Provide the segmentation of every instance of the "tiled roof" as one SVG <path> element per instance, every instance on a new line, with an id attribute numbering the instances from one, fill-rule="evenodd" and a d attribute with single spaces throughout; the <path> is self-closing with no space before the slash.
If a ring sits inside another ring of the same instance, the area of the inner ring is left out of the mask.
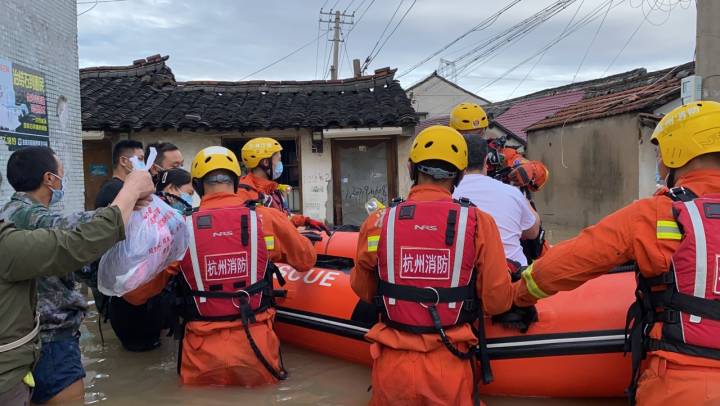
<path id="1" fill-rule="evenodd" d="M 584 91 L 573 91 L 564 93 L 520 101 L 495 118 L 495 121 L 499 123 L 516 135 L 527 142 L 527 135 L 524 129 L 540 121 L 562 109 L 582 99 L 584 94 Z"/>
<path id="2" fill-rule="evenodd" d="M 404 126 L 414 125 L 417 121 L 414 111 L 404 91 L 394 77 L 395 70 L 387 68 L 376 70 L 374 75 L 350 79 L 325 81 L 251 81 L 239 82 L 211 81 L 177 82 L 171 70 L 164 62 L 169 58 L 157 55 L 136 61 L 130 66 L 96 67 L 80 69 L 82 108 L 82 126 L 84 130 L 191 129 L 210 129 L 224 131 L 246 131 L 260 129 Z"/>
<path id="3" fill-rule="evenodd" d="M 675 99 L 680 96 L 680 80 L 694 72 L 694 65 L 690 63 L 659 71 L 647 73 L 625 84 L 621 87 L 617 86 L 613 87 L 597 88 L 587 92 L 585 98 L 562 109 L 545 119 L 535 123 L 525 130 L 529 131 L 565 125 L 577 122 L 613 116 L 629 112 L 652 110 Z"/>

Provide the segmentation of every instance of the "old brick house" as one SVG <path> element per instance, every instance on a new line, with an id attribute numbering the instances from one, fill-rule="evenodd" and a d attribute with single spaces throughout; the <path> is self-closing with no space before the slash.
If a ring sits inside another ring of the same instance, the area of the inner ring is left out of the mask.
<path id="1" fill-rule="evenodd" d="M 417 120 L 407 96 L 389 68 L 377 70 L 373 75 L 334 81 L 316 81 L 178 82 L 166 62 L 168 57 L 155 56 L 136 61 L 130 66 L 96 67 L 81 69 L 83 146 L 85 153 L 86 185 L 89 199 L 111 172 L 110 153 L 113 142 L 126 137 L 144 142 L 167 141 L 177 144 L 185 156 L 187 168 L 194 154 L 206 146 L 224 145 L 238 154 L 244 142 L 253 137 L 266 136 L 277 138 L 283 146 L 284 175 L 279 182 L 292 185 L 291 209 L 336 224 L 359 224 L 365 217 L 364 202 L 371 197 L 387 200 L 407 191 L 410 183 L 406 173 L 407 154 Z"/>

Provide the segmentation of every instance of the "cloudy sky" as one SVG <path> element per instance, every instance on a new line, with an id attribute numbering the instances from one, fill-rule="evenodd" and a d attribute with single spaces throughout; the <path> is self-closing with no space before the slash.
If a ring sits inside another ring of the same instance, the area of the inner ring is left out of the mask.
<path id="1" fill-rule="evenodd" d="M 331 45 L 326 39 L 328 24 L 318 22 L 321 7 L 355 13 L 355 26 L 343 26 L 344 47 L 341 51 L 340 78 L 352 76 L 351 59 L 365 60 L 374 48 L 376 56 L 369 65 L 369 70 L 390 66 L 398 69 L 403 86 L 408 87 L 437 69 L 441 58 L 455 62 L 457 83 L 488 99 L 496 101 L 571 82 L 577 71 L 576 82 L 641 67 L 660 69 L 692 60 L 695 46 L 695 5 L 693 0 L 514 0 L 220 0 L 130 0 L 109 2 L 78 0 L 80 66 L 127 65 L 136 59 L 155 54 L 170 55 L 169 63 L 178 80 L 307 80 L 326 77 Z M 493 38 L 554 3 L 567 3 L 567 7 L 523 36 L 504 44 L 488 54 Z M 410 68 L 511 3 L 517 3 L 481 30 L 474 31 L 424 64 L 409 72 Z M 264 71 L 253 73 L 304 46 L 299 51 Z M 542 54 L 542 49 L 562 35 L 568 36 Z M 593 14 L 596 18 L 583 25 Z M 487 44 L 473 53 L 473 48 Z"/>

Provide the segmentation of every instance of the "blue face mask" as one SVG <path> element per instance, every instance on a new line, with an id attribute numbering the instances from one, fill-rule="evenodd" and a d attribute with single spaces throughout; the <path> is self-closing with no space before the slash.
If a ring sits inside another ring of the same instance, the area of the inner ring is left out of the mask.
<path id="1" fill-rule="evenodd" d="M 276 165 L 274 166 L 273 171 L 273 180 L 275 180 L 279 178 L 282 175 L 283 171 L 283 165 L 282 161 L 278 161 Z"/>
<path id="2" fill-rule="evenodd" d="M 66 178 L 62 178 L 57 175 L 53 174 L 50 174 L 53 176 L 61 180 L 61 187 L 60 189 L 56 189 L 50 188 L 50 189 L 52 193 L 50 201 L 50 205 L 53 205 L 58 203 L 63 199 L 65 191 L 66 185 Z"/>
<path id="3" fill-rule="evenodd" d="M 193 199 L 191 194 L 185 193 L 181 193 L 180 198 L 186 203 L 190 206 L 192 206 Z"/>

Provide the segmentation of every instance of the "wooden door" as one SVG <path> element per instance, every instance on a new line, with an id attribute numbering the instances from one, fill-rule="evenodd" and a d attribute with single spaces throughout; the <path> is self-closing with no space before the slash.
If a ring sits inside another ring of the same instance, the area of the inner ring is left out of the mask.
<path id="1" fill-rule="evenodd" d="M 85 197 L 85 206 L 86 210 L 91 210 L 95 208 L 95 199 L 103 183 L 112 176 L 112 145 L 110 140 L 103 140 L 83 141 L 83 159 L 84 175 Z"/>
<path id="2" fill-rule="evenodd" d="M 397 195 L 396 140 L 387 139 L 349 140 L 332 140 L 333 189 L 334 217 L 335 225 L 361 225 L 367 216 L 365 204 L 370 198 L 375 198 L 386 204 Z"/>

